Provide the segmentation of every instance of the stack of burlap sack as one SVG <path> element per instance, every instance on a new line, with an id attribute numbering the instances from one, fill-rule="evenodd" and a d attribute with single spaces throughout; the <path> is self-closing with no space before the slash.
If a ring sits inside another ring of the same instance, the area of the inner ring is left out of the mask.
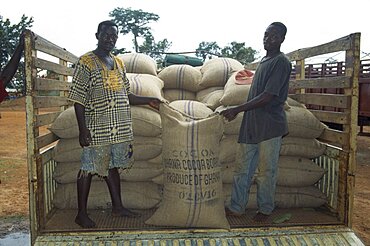
<path id="1" fill-rule="evenodd" d="M 121 172 L 123 203 L 129 209 L 146 209 L 159 207 L 155 214 L 146 222 L 149 224 L 188 227 L 204 227 L 225 228 L 229 227 L 225 218 L 224 207 L 229 201 L 233 176 L 240 159 L 238 155 L 238 133 L 242 118 L 240 113 L 234 121 L 228 122 L 215 112 L 243 103 L 248 95 L 250 84 L 237 84 L 235 78 L 236 72 L 243 70 L 243 65 L 237 61 L 229 58 L 218 58 L 207 61 L 202 67 L 192 67 L 188 65 L 170 65 L 157 74 L 156 64 L 150 57 L 140 54 L 126 54 L 120 56 L 126 66 L 132 91 L 137 95 L 152 96 L 166 99 L 170 104 L 162 105 L 159 113 L 146 106 L 132 106 L 132 111 L 134 138 L 134 166 L 129 170 Z M 276 205 L 281 208 L 304 207 L 317 207 L 326 203 L 326 197 L 314 186 L 326 172 L 311 160 L 325 152 L 325 146 L 316 140 L 326 127 L 318 120 L 301 104 L 289 98 L 286 108 L 289 127 L 289 135 L 284 137 L 280 155 L 276 199 Z M 80 166 L 79 161 L 81 150 L 78 141 L 78 128 L 73 108 L 69 108 L 58 117 L 50 129 L 61 138 L 55 148 L 54 159 L 58 162 L 54 175 L 58 185 L 54 201 L 57 208 L 77 208 L 76 185 L 76 177 Z M 88 208 L 106 208 L 110 206 L 110 198 L 105 183 L 98 178 L 94 178 L 89 198 Z M 256 208 L 256 188 L 253 184 L 248 208 Z M 207 164 L 201 166 L 202 161 Z M 159 192 L 163 186 L 163 193 Z"/>

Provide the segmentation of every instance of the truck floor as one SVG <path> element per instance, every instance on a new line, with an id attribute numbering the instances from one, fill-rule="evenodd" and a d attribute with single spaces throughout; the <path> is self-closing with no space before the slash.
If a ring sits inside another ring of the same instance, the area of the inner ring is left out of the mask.
<path id="1" fill-rule="evenodd" d="M 155 211 L 155 209 L 147 210 L 136 210 L 141 216 L 137 218 L 113 217 L 110 214 L 110 210 L 89 210 L 89 215 L 96 223 L 97 227 L 93 229 L 84 229 L 75 224 L 74 220 L 77 210 L 72 209 L 55 210 L 51 217 L 47 222 L 43 232 L 57 232 L 80 231 L 89 231 L 93 230 L 108 231 L 120 231 L 124 230 L 128 231 L 137 230 L 149 230 L 168 229 L 174 227 L 159 227 L 145 224 L 145 222 Z M 336 216 L 328 211 L 324 208 L 319 208 L 315 209 L 311 208 L 296 208 L 292 209 L 276 209 L 267 221 L 258 223 L 252 220 L 256 210 L 248 210 L 244 216 L 236 217 L 228 216 L 227 218 L 230 224 L 231 228 L 262 227 L 277 226 L 297 226 L 320 225 L 332 225 L 339 224 L 339 221 Z M 278 223 L 280 219 L 282 222 Z"/>

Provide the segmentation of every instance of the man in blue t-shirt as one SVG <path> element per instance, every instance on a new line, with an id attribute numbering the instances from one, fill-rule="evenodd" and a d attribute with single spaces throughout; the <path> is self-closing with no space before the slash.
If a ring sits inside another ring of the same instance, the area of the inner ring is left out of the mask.
<path id="1" fill-rule="evenodd" d="M 274 22 L 267 27 L 264 35 L 263 42 L 266 53 L 256 70 L 250 90 L 247 102 L 234 108 L 220 112 L 226 119 L 230 121 L 236 118 L 238 113 L 244 112 L 243 120 L 240 129 L 238 142 L 241 144 L 242 153 L 241 166 L 234 177 L 232 193 L 230 206 L 226 208 L 226 214 L 234 216 L 239 216 L 244 215 L 249 196 L 249 192 L 254 174 L 258 166 L 258 174 L 256 178 L 257 186 L 257 198 L 258 210 L 254 219 L 257 221 L 263 221 L 271 214 L 275 207 L 274 202 L 277 172 L 277 167 L 282 139 L 288 132 L 286 116 L 284 110 L 284 104 L 287 98 L 291 66 L 289 59 L 280 51 L 280 47 L 284 40 L 287 30 L 286 26 L 279 22 Z"/>

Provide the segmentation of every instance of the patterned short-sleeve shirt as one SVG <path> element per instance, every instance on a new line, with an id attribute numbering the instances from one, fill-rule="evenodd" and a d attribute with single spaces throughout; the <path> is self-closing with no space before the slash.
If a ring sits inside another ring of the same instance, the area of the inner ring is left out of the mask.
<path id="1" fill-rule="evenodd" d="M 83 105 L 85 108 L 85 114 L 86 126 L 90 131 L 92 138 L 90 146 L 99 146 L 133 140 L 132 122 L 128 95 L 130 94 L 130 84 L 126 76 L 125 67 L 123 63 L 119 58 L 112 56 L 115 64 L 113 70 L 109 70 L 93 52 L 89 52 L 80 57 L 75 69 L 72 82 L 72 86 L 68 96 L 70 100 Z"/>

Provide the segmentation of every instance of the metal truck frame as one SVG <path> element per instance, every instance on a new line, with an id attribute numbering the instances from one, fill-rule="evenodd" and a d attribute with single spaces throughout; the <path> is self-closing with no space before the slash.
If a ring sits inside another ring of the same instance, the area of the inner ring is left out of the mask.
<path id="1" fill-rule="evenodd" d="M 358 104 L 358 78 L 360 63 L 360 33 L 354 33 L 331 42 L 308 48 L 300 49 L 287 54 L 296 67 L 296 78 L 290 81 L 290 87 L 295 93 L 289 96 L 305 104 L 341 108 L 343 112 L 336 112 L 320 110 L 310 110 L 320 121 L 343 124 L 343 132 L 327 128 L 319 139 L 328 146 L 325 154 L 314 161 L 328 170 L 324 177 L 317 185 L 328 197 L 327 208 L 336 215 L 337 223 L 326 223 L 286 225 L 280 224 L 263 227 L 256 225 L 248 225 L 227 230 L 218 229 L 174 228 L 160 228 L 125 230 L 81 230 L 59 231 L 48 229 L 48 223 L 54 213 L 53 199 L 57 184 L 51 176 L 57 164 L 53 159 L 53 148 L 59 138 L 46 129 L 62 111 L 71 105 L 66 96 L 71 85 L 70 80 L 74 70 L 73 65 L 79 59 L 75 55 L 39 36 L 33 41 L 30 31 L 26 31 L 25 42 L 27 156 L 29 183 L 31 245 L 42 245 L 364 245 L 351 229 L 352 223 L 356 160 L 356 147 Z M 345 50 L 345 76 L 317 78 L 305 78 L 305 59 L 316 56 Z M 343 88 L 344 94 L 307 93 L 311 88 Z M 256 69 L 257 63 L 246 65 L 247 69 Z M 41 59 L 44 55 L 49 59 Z"/>

